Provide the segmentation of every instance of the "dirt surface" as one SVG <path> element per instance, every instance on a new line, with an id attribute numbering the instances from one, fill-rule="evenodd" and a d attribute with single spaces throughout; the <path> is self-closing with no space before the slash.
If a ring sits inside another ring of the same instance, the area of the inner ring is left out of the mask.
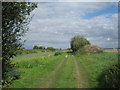
<path id="1" fill-rule="evenodd" d="M 83 73 L 80 68 L 78 61 L 79 60 L 74 59 L 74 62 L 76 70 L 76 75 L 75 73 L 77 80 L 77 87 L 75 88 L 84 88 L 88 87 L 87 80 L 84 78 L 83 78 L 82 74 L 83 76 L 82 72 Z"/>
<path id="2" fill-rule="evenodd" d="M 64 58 L 63 61 L 62 59 L 60 63 L 53 72 L 51 72 L 51 73 L 45 80 L 40 87 L 41 88 L 52 88 L 52 86 L 57 78 L 57 77 L 64 66 L 64 65 L 66 61 Z"/>

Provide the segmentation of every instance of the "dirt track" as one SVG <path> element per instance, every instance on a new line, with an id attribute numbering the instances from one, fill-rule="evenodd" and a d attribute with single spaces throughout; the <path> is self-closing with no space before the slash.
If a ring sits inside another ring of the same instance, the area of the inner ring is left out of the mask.
<path id="1" fill-rule="evenodd" d="M 83 78 L 82 73 L 83 73 L 80 69 L 78 62 L 75 58 L 74 60 L 76 71 L 77 84 L 77 87 L 75 88 L 83 88 L 88 87 L 88 83 L 87 85 L 85 78 Z"/>
<path id="2" fill-rule="evenodd" d="M 77 59 L 73 56 L 67 56 L 69 55 L 65 56 L 63 60 L 61 60 L 61 61 L 54 71 L 50 73 L 52 74 L 48 75 L 48 76 L 41 85 L 40 88 L 54 88 L 52 86 L 54 85 L 56 80 L 57 80 L 57 78 L 61 72 L 64 67 L 65 63 L 66 65 L 67 60 L 65 60 L 69 58 L 67 57 L 73 58 L 73 62 L 75 63 L 73 63 L 75 67 L 75 71 L 74 74 L 77 80 L 76 85 L 77 83 L 77 87 L 75 88 L 83 88 L 88 87 L 88 84 L 86 82 L 88 81 L 84 80 L 86 78 L 83 78 L 82 74 L 83 76 L 82 72 L 83 73 L 80 68 L 78 61 L 79 60 L 75 60 Z"/>
<path id="3" fill-rule="evenodd" d="M 40 87 L 41 88 L 52 88 L 52 86 L 57 78 L 57 77 L 64 66 L 64 65 L 66 62 L 66 60 L 64 58 L 63 61 L 62 59 L 60 63 L 53 72 L 51 72 L 51 73 L 45 80 Z"/>

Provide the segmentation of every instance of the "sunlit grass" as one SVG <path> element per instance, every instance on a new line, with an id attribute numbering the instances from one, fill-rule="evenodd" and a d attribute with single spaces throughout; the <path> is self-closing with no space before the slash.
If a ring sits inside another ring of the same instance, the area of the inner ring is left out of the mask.
<path id="1" fill-rule="evenodd" d="M 23 57 L 20 61 L 20 56 L 19 59 L 18 57 L 16 61 L 14 58 L 13 62 L 16 64 L 16 68 L 20 71 L 22 72 L 22 71 L 25 73 L 21 74 L 21 75 L 20 79 L 16 80 L 13 81 L 12 85 L 10 85 L 10 88 L 35 88 L 40 86 L 41 82 L 43 82 L 46 77 L 53 71 L 62 59 L 64 55 L 54 57 L 53 55 L 49 56 L 51 55 L 47 55 L 45 56 L 41 56 L 33 57 L 25 58 L 23 55 L 24 59 Z"/>
<path id="2" fill-rule="evenodd" d="M 112 65 L 116 64 L 118 61 L 118 53 L 116 52 L 105 52 L 107 53 L 95 54 L 89 54 L 81 55 L 77 57 L 77 60 L 79 60 L 80 67 L 85 73 L 86 71 L 86 74 L 89 80 L 89 85 L 90 83 L 91 87 L 98 87 L 98 83 L 99 83 L 97 79 L 98 79 L 101 74 L 102 73 L 108 68 Z"/>
<path id="3" fill-rule="evenodd" d="M 56 81 L 54 86 L 52 87 L 57 88 L 77 88 L 77 79 L 75 73 L 76 70 L 75 69 L 74 61 L 73 58 L 69 57 L 66 59 L 66 61 L 65 65 L 64 65 L 62 70 Z"/>
<path id="4" fill-rule="evenodd" d="M 91 54 L 82 54 L 77 56 L 69 55 L 67 56 L 70 56 L 66 59 L 66 63 L 62 66 L 60 73 L 58 70 L 59 74 L 55 74 L 57 75 L 52 88 L 77 88 L 77 80 L 75 77 L 76 70 L 75 67 L 74 60 L 77 60 L 77 62 L 79 66 L 80 74 L 82 79 L 80 79 L 89 84 L 91 88 L 99 87 L 98 86 L 99 81 L 97 80 L 101 74 L 102 73 L 113 64 L 117 63 L 118 59 L 118 55 L 117 52 L 103 52 L 105 53 Z M 50 53 L 38 52 L 40 53 L 36 53 L 24 55 L 18 56 L 13 59 L 12 63 L 15 63 L 16 67 L 16 70 L 23 72 L 18 80 L 14 80 L 10 86 L 10 88 L 39 88 L 46 79 L 51 73 L 51 72 L 55 70 L 58 65 L 60 64 L 61 60 L 65 59 L 66 52 L 61 54 L 62 55 L 54 56 L 54 53 Z"/>

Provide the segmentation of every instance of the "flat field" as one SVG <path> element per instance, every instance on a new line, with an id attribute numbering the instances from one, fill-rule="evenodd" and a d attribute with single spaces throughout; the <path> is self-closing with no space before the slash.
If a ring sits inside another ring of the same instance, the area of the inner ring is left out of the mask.
<path id="1" fill-rule="evenodd" d="M 107 52 L 95 54 L 91 54 L 73 55 L 66 52 L 62 52 L 62 54 L 57 56 L 53 56 L 55 52 L 50 53 L 46 52 L 39 52 L 37 53 L 21 55 L 18 56 L 13 59 L 12 62 L 13 63 L 16 65 L 15 67 L 17 71 L 21 72 L 20 77 L 19 79 L 13 81 L 9 88 L 94 88 L 99 87 L 99 83 L 98 79 L 101 74 L 111 65 L 115 63 L 117 63 L 118 57 L 118 53 L 116 52 Z"/>

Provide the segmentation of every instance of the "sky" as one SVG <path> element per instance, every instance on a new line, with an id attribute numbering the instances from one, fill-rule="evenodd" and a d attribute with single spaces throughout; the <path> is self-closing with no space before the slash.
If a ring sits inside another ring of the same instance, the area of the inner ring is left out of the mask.
<path id="1" fill-rule="evenodd" d="M 116 2 L 39 2 L 38 4 L 38 8 L 35 9 L 31 14 L 31 15 L 35 15 L 34 16 L 28 27 L 29 27 L 29 30 L 23 38 L 23 40 L 27 40 L 26 41 L 24 45 L 25 48 L 29 49 L 33 48 L 34 45 L 49 47 L 49 46 L 57 48 L 70 48 L 70 41 L 72 37 L 76 35 L 80 35 L 84 36 L 87 40 L 89 40 L 91 44 L 99 46 L 103 48 L 117 48 L 118 46 L 118 3 Z"/>

